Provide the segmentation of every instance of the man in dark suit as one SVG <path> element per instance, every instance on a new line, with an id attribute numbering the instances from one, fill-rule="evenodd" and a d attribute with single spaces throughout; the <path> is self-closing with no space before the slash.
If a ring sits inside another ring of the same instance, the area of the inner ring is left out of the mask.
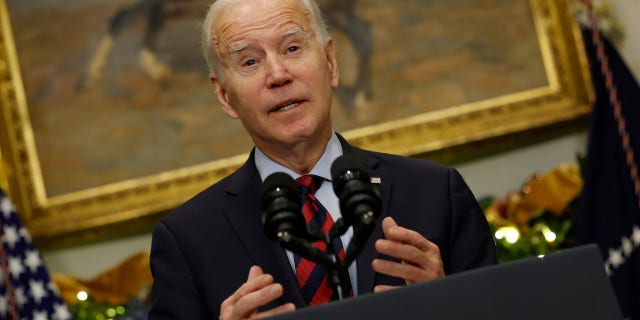
<path id="1" fill-rule="evenodd" d="M 332 129 L 330 117 L 331 91 L 338 83 L 338 70 L 333 44 L 314 2 L 306 0 L 219 0 L 211 6 L 203 25 L 203 50 L 211 71 L 210 79 L 224 112 L 232 118 L 240 119 L 256 145 L 247 162 L 234 173 L 200 193 L 163 219 L 153 231 L 151 264 L 154 281 L 151 294 L 150 319 L 241 319 L 262 317 L 308 306 L 296 279 L 296 263 L 292 253 L 284 250 L 264 234 L 260 217 L 262 181 L 273 172 L 284 172 L 294 177 L 312 174 L 331 182 L 330 167 L 335 158 L 347 153 L 359 159 L 380 193 L 383 206 L 379 222 L 355 263 L 348 268 L 349 278 L 355 296 L 437 278 L 448 274 L 496 263 L 495 249 L 488 225 L 472 193 L 456 171 L 430 162 L 362 150 L 350 145 Z M 341 216 L 338 201 L 329 183 L 322 183 L 315 194 L 335 221 Z M 341 237 L 342 243 L 349 243 L 352 235 L 351 229 Z"/>

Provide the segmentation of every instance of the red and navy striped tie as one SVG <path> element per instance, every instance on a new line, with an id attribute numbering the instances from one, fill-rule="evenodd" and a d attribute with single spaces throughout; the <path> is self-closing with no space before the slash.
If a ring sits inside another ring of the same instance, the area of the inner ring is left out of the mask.
<path id="1" fill-rule="evenodd" d="M 309 306 L 326 303 L 331 300 L 337 299 L 337 292 L 328 284 L 328 268 L 324 265 L 302 258 L 298 255 L 294 255 L 298 284 L 301 289 L 303 295 Z M 326 234 L 333 227 L 334 222 L 331 216 L 314 195 L 316 191 L 321 185 L 324 180 L 323 178 L 315 175 L 307 175 L 297 178 L 296 182 L 299 186 L 302 199 L 302 211 L 307 224 L 313 229 L 319 229 Z M 344 258 L 345 252 L 340 238 L 336 237 L 332 242 L 335 252 L 337 252 L 340 260 Z M 350 297 L 353 295 L 350 282 L 347 275 L 343 275 L 347 286 L 346 291 Z M 312 244 L 322 251 L 326 251 L 326 243 L 323 241 L 317 241 Z"/>

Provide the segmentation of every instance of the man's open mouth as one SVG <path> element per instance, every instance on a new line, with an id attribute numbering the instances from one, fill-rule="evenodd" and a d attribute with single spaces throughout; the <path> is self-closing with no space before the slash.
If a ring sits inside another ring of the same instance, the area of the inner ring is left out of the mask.
<path id="1" fill-rule="evenodd" d="M 294 102 L 289 102 L 277 107 L 275 111 L 284 111 L 289 110 L 294 108 L 300 104 L 300 101 L 292 101 Z"/>

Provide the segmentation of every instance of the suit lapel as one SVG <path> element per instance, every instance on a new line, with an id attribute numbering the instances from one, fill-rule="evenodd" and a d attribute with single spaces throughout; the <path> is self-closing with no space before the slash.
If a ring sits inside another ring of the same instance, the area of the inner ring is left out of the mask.
<path id="1" fill-rule="evenodd" d="M 388 214 L 389 204 L 389 200 L 391 192 L 392 177 L 384 175 L 378 167 L 380 160 L 369 153 L 348 144 L 342 136 L 338 135 L 342 144 L 344 154 L 351 154 L 359 157 L 367 170 L 370 176 L 380 178 L 381 183 L 373 185 L 378 189 L 380 194 L 382 205 L 381 213 L 376 227 L 370 236 L 366 244 L 357 258 L 358 290 L 359 295 L 372 292 L 375 284 L 375 273 L 371 266 L 372 260 L 380 255 L 375 249 L 374 244 L 377 239 L 383 238 L 383 234 L 381 226 L 381 222 Z"/>
<path id="2" fill-rule="evenodd" d="M 248 254 L 255 264 L 261 266 L 265 273 L 271 274 L 275 280 L 284 287 L 284 294 L 280 299 L 282 303 L 293 302 L 299 307 L 307 306 L 297 285 L 297 281 L 284 250 L 275 242 L 269 240 L 264 233 L 261 218 L 261 180 L 254 163 L 253 152 L 249 159 L 233 176 L 226 190 L 233 199 L 224 211 L 226 217 L 237 234 L 238 238 L 243 244 Z"/>

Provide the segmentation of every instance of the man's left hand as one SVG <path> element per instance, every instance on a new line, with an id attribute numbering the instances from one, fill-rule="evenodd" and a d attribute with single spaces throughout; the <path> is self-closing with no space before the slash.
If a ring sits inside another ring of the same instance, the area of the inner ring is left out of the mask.
<path id="1" fill-rule="evenodd" d="M 396 222 L 391 217 L 387 217 L 382 222 L 382 226 L 386 239 L 380 239 L 376 241 L 375 247 L 378 252 L 401 260 L 401 262 L 397 262 L 381 259 L 373 259 L 372 266 L 375 271 L 379 273 L 404 279 L 407 284 L 411 284 L 438 278 L 445 276 L 444 272 L 443 265 L 438 246 L 415 231 L 398 226 Z M 374 288 L 374 292 L 384 291 L 392 288 L 394 286 L 378 285 Z"/>

